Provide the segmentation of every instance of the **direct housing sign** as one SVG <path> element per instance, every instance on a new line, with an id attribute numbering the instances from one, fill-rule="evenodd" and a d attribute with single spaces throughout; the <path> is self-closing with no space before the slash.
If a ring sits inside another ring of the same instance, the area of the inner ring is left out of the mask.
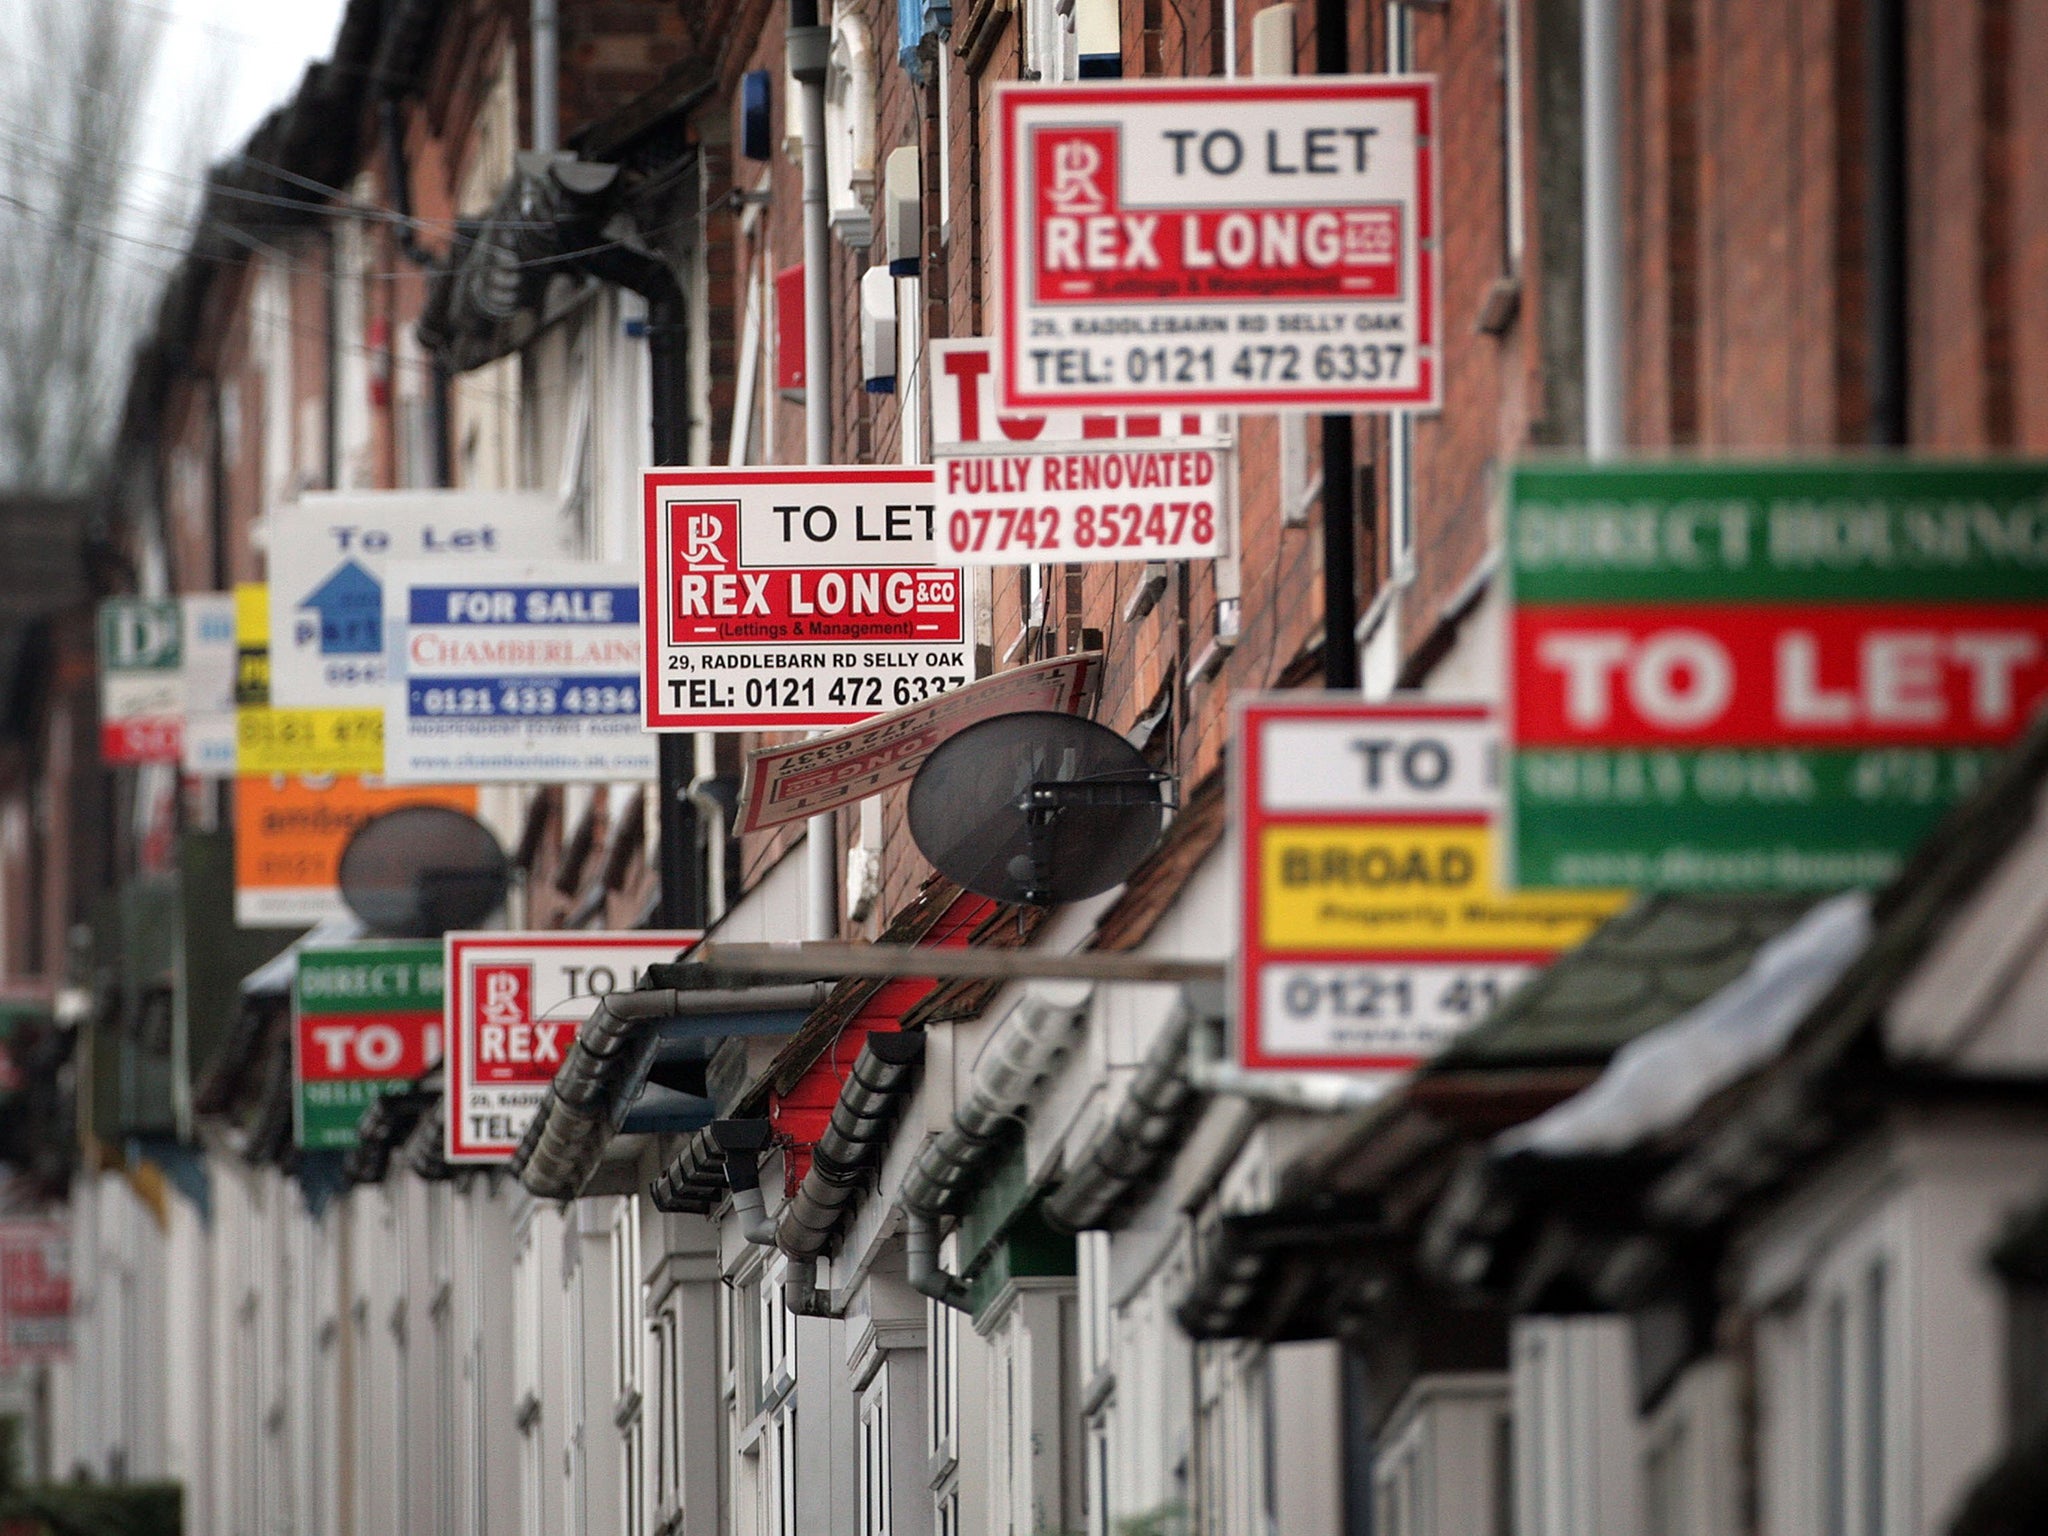
<path id="1" fill-rule="evenodd" d="M 2014 738 L 2048 695 L 2048 465 L 1817 464 L 1522 466 L 1509 479 L 1507 534 L 1512 590 L 1511 853 L 1516 884 L 1694 889 L 1814 889 L 1878 883 L 1892 876 L 1941 811 L 1975 786 L 1992 751 Z"/>

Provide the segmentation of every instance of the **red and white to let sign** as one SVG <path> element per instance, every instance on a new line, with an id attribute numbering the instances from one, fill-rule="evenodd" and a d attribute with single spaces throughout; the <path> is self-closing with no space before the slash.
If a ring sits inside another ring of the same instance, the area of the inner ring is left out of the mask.
<path id="1" fill-rule="evenodd" d="M 1434 148 L 1435 80 L 1425 75 L 1004 86 L 999 95 L 998 203 L 1004 220 L 1000 384 L 1005 409 L 1022 411 L 1060 406 L 1133 410 L 1197 407 L 1433 410 L 1440 402 L 1440 281 Z"/>
<path id="2" fill-rule="evenodd" d="M 548 1085 L 599 999 L 611 991 L 631 989 L 647 965 L 673 962 L 702 936 L 695 932 L 574 933 L 549 931 L 452 933 L 446 936 L 445 1033 L 448 1046 L 443 1155 L 453 1163 L 505 1162 L 516 1151 Z"/>
<path id="3" fill-rule="evenodd" d="M 959 569 L 939 563 L 932 469 L 920 466 L 830 466 L 751 469 L 662 469 L 645 472 L 643 721 L 649 730 L 810 729 L 847 725 L 964 685 L 973 676 L 964 586 Z"/>
<path id="4" fill-rule="evenodd" d="M 943 556 L 971 565 L 1209 558 L 1229 553 L 1235 474 L 1234 453 L 1212 415 L 1185 411 L 1122 416 L 1065 409 L 1041 415 L 1013 415 L 997 410 L 992 341 L 968 339 L 932 343 L 932 447 L 938 482 L 938 535 Z"/>

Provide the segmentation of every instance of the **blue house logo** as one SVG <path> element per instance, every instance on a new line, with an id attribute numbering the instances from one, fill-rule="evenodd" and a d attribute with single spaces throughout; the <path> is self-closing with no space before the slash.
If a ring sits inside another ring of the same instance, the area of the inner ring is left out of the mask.
<path id="1" fill-rule="evenodd" d="M 354 560 L 347 560 L 299 605 L 302 612 L 310 609 L 312 617 L 301 619 L 297 630 L 302 641 L 311 639 L 317 621 L 320 654 L 330 656 L 378 654 L 382 651 L 383 631 L 382 593 L 379 581 Z"/>

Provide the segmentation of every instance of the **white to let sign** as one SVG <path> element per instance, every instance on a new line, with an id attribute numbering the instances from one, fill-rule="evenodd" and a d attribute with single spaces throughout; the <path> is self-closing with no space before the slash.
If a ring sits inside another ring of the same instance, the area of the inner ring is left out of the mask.
<path id="1" fill-rule="evenodd" d="M 1003 219 L 1001 397 L 1007 411 L 1070 406 L 1130 410 L 1213 407 L 1430 410 L 1440 402 L 1440 264 L 1434 148 L 1435 80 L 1428 76 L 1380 76 L 1284 80 L 1144 81 L 999 88 L 998 204 Z"/>
<path id="2" fill-rule="evenodd" d="M 451 933 L 445 939 L 447 1082 L 443 1151 L 450 1163 L 504 1162 L 515 1152 L 548 1085 L 599 999 L 610 992 L 631 989 L 647 965 L 673 962 L 700 939 L 696 932 L 570 933 L 552 931 Z"/>
<path id="3" fill-rule="evenodd" d="M 382 709 L 386 701 L 385 607 L 382 588 L 387 565 L 400 560 L 429 560 L 449 564 L 482 558 L 544 559 L 563 553 L 564 528 L 557 496 L 532 492 L 403 491 L 399 492 L 308 494 L 271 512 L 267 520 L 269 583 L 269 703 L 277 707 Z"/>
<path id="4" fill-rule="evenodd" d="M 1229 440 L 1200 414 L 1188 412 L 1121 417 L 1062 410 L 1046 416 L 1010 416 L 996 410 L 992 343 L 985 340 L 932 342 L 933 450 L 939 494 L 938 533 L 942 554 L 965 564 L 984 565 L 1214 557 L 1228 552 L 1236 465 Z"/>
<path id="5" fill-rule="evenodd" d="M 186 773 L 207 777 L 234 777 L 237 769 L 237 722 L 235 698 L 237 659 L 235 600 L 233 593 L 188 594 L 181 599 L 183 622 L 183 687 L 184 695 L 183 766 Z"/>
<path id="6" fill-rule="evenodd" d="M 644 614 L 645 644 L 644 722 L 650 730 L 833 729 L 964 686 L 973 674 L 962 573 L 939 560 L 932 469 L 918 466 L 831 466 L 754 469 L 652 470 L 645 474 Z"/>
<path id="7" fill-rule="evenodd" d="M 642 640 L 639 574 L 630 564 L 473 562 L 398 562 L 385 574 L 386 630 L 393 646 L 385 711 L 385 779 L 395 783 L 574 782 L 651 778 L 657 773 L 656 741 L 641 725 Z"/>
<path id="8" fill-rule="evenodd" d="M 1091 651 L 998 673 L 927 703 L 905 708 L 866 723 L 805 741 L 759 749 L 748 755 L 733 835 L 741 835 L 839 808 L 908 781 L 940 743 L 969 726 L 1001 714 L 1024 712 L 1088 713 L 1098 689 L 1103 657 Z"/>
<path id="9" fill-rule="evenodd" d="M 1384 705 L 1294 693 L 1238 701 L 1232 793 L 1240 826 L 1243 930 L 1237 965 L 1238 1061 L 1246 1070 L 1396 1073 L 1410 1070 L 1486 1015 L 1534 970 L 1582 940 L 1624 901 L 1615 892 L 1507 892 L 1497 879 L 1494 828 L 1499 802 L 1497 724 L 1487 706 L 1421 702 Z"/>

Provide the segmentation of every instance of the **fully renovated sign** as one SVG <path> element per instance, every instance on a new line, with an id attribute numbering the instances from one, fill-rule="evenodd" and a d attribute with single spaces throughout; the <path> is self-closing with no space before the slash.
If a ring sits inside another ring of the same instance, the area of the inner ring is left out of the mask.
<path id="1" fill-rule="evenodd" d="M 536 492 L 395 491 L 307 494 L 272 511 L 267 521 L 269 588 L 270 703 L 287 708 L 384 708 L 386 687 L 383 584 L 386 567 L 399 560 L 429 560 L 443 565 L 485 558 L 545 559 L 563 553 L 564 527 L 558 497 Z"/>
<path id="2" fill-rule="evenodd" d="M 1523 466 L 1509 476 L 1507 538 L 1512 587 L 1510 841 L 1513 877 L 1520 886 L 1624 885 L 1678 889 L 1819 889 L 1886 881 L 1943 810 L 1975 786 L 1991 754 L 2018 733 L 2048 697 L 2048 465 L 1866 464 Z"/>
<path id="3" fill-rule="evenodd" d="M 943 555 L 967 565 L 1069 563 L 1214 557 L 1229 552 L 1237 464 L 1230 439 L 1219 432 L 1214 417 L 1192 412 L 1120 416 L 1065 410 L 1023 417 L 997 410 L 993 342 L 969 339 L 931 343 L 932 445 L 939 499 L 938 533 Z"/>
<path id="4" fill-rule="evenodd" d="M 554 564 L 476 561 L 461 564 L 403 562 L 389 568 L 385 582 L 386 630 L 393 646 L 385 712 L 385 776 L 393 783 L 574 782 L 653 778 L 657 771 L 656 739 L 641 726 L 642 632 L 638 573 L 630 565 Z"/>
<path id="5" fill-rule="evenodd" d="M 1004 409 L 1184 410 L 1193 407 L 1433 410 L 1441 397 L 1440 288 L 1435 155 L 1436 86 L 1428 76 L 1245 80 L 1151 80 L 998 88 L 1001 330 L 1000 385 Z"/>
<path id="6" fill-rule="evenodd" d="M 788 730 L 846 726 L 966 685 L 974 673 L 961 571 L 939 561 L 932 469 L 914 466 L 837 466 L 808 468 L 652 470 L 645 475 L 644 609 L 645 643 L 644 719 L 649 730 Z"/>
<path id="7" fill-rule="evenodd" d="M 1249 698 L 1238 703 L 1232 788 L 1242 837 L 1237 1059 L 1246 1070 L 1398 1072 L 1413 1068 L 1488 1013 L 1534 970 L 1581 941 L 1624 903 L 1622 892 L 1509 892 L 1500 887 L 1494 850 L 1500 732 L 1490 707 L 1474 704 L 1371 704 L 1309 693 Z"/>
<path id="8" fill-rule="evenodd" d="M 305 1150 L 346 1150 L 356 1145 L 361 1114 L 375 1099 L 424 1074 L 441 1059 L 444 1007 L 442 946 L 437 942 L 372 941 L 328 948 L 307 948 L 299 952 L 292 995 L 295 1143 Z"/>
<path id="9" fill-rule="evenodd" d="M 647 965 L 673 962 L 701 937 L 694 932 L 575 933 L 544 931 L 455 933 L 446 936 L 448 1064 L 443 1153 L 452 1163 L 493 1163 L 507 1161 L 516 1150 L 549 1084 L 599 999 L 612 991 L 632 989 Z"/>

